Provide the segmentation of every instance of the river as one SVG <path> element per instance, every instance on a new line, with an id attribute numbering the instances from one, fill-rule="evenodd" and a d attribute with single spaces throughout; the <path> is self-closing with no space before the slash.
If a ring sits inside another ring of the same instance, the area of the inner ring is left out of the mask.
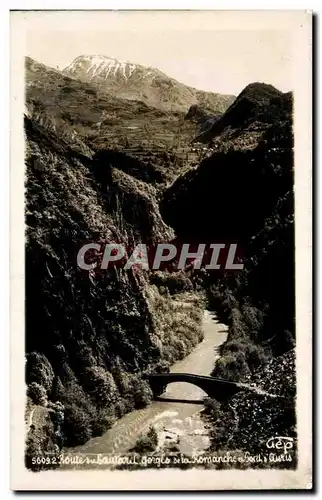
<path id="1" fill-rule="evenodd" d="M 67 452 L 90 454 L 113 453 L 124 453 L 134 446 L 139 436 L 146 434 L 152 425 L 158 433 L 158 441 L 160 449 L 165 442 L 173 442 L 178 444 L 182 453 L 190 454 L 194 451 L 201 451 L 207 448 L 210 443 L 204 421 L 199 414 L 203 407 L 203 399 L 206 395 L 203 390 L 189 383 L 177 382 L 168 385 L 167 389 L 158 401 L 154 401 L 151 405 L 143 409 L 130 412 L 120 419 L 105 433 L 99 437 L 93 438 L 83 445 L 65 450 Z M 170 372 L 186 372 L 201 375 L 209 375 L 213 369 L 215 360 L 218 356 L 218 348 L 227 338 L 227 326 L 218 322 L 215 316 L 210 312 L 205 310 L 203 320 L 204 340 L 194 348 L 190 355 L 172 365 Z M 168 399 L 162 402 L 161 398 Z"/>

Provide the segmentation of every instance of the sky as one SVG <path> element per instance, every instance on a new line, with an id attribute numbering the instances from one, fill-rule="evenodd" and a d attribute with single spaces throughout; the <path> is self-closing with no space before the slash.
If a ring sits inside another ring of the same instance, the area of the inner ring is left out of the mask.
<path id="1" fill-rule="evenodd" d="M 219 13 L 207 12 L 110 12 L 74 12 L 51 13 L 41 12 L 26 18 L 27 27 L 26 54 L 36 60 L 54 68 L 63 69 L 79 55 L 104 55 L 124 61 L 155 67 L 183 83 L 202 90 L 238 95 L 247 84 L 258 81 L 271 84 L 283 91 L 293 90 L 292 75 L 292 32 L 280 16 L 276 21 L 266 16 L 264 20 L 252 20 L 250 15 L 223 16 Z"/>

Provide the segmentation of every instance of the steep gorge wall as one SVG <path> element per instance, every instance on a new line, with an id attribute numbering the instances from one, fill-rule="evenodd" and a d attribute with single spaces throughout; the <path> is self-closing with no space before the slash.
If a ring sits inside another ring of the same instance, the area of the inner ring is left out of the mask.
<path id="1" fill-rule="evenodd" d="M 149 243 L 172 237 L 172 230 L 163 223 L 154 196 L 153 188 L 104 162 L 99 165 L 90 158 L 75 151 L 54 132 L 26 118 L 25 123 L 27 145 L 26 158 L 27 174 L 26 193 L 26 365 L 28 438 L 26 460 L 27 466 L 36 469 L 45 464 L 32 464 L 32 458 L 48 451 L 58 453 L 61 447 L 79 444 L 103 432 L 118 418 L 130 410 L 143 406 L 151 401 L 151 391 L 143 376 L 146 371 L 167 369 L 168 364 L 187 354 L 201 338 L 200 330 L 202 307 L 200 300 L 182 286 L 182 294 L 171 295 L 167 289 L 160 293 L 159 288 L 149 282 L 149 273 L 136 269 L 111 269 L 100 273 L 78 269 L 76 262 L 77 254 L 82 245 L 89 242 L 115 242 L 127 245 L 142 241 Z"/>
<path id="2" fill-rule="evenodd" d="M 234 240 L 242 246 L 244 266 L 243 271 L 220 273 L 202 271 L 203 286 L 208 290 L 209 306 L 215 310 L 220 320 L 230 326 L 227 341 L 221 346 L 220 357 L 214 367 L 213 376 L 253 384 L 271 393 L 267 395 L 258 394 L 250 396 L 246 391 L 233 398 L 225 405 L 214 404 L 209 413 L 212 432 L 211 449 L 218 451 L 242 451 L 254 454 L 266 451 L 265 444 L 270 437 L 278 435 L 296 439 L 295 403 L 296 399 L 295 342 L 295 271 L 294 225 L 293 164 L 293 140 L 291 116 L 287 120 L 277 121 L 267 130 L 258 146 L 251 151 L 233 150 L 223 153 L 216 153 L 201 163 L 199 167 L 178 178 L 163 196 L 161 211 L 165 221 L 173 227 L 180 238 L 190 237 L 200 241 L 229 243 Z M 296 464 L 296 448 L 294 444 L 291 460 L 266 467 L 294 468 Z M 202 273 L 195 271 L 196 277 Z"/>
<path id="3" fill-rule="evenodd" d="M 211 300 L 224 321 L 232 324 L 234 318 L 245 316 L 244 324 L 240 326 L 240 332 L 246 332 L 248 323 L 249 337 L 257 343 L 274 338 L 270 344 L 276 354 L 283 353 L 285 336 L 294 336 L 294 221 L 293 178 L 293 149 L 292 126 L 290 121 L 275 124 L 268 130 L 256 148 L 251 151 L 234 151 L 226 153 L 215 153 L 201 163 L 199 167 L 178 178 L 164 194 L 160 207 L 165 221 L 172 226 L 181 238 L 189 237 L 202 242 L 237 242 L 241 247 L 245 269 L 240 272 L 220 274 L 206 272 L 205 281 Z M 239 335 L 232 330 L 228 340 Z"/>

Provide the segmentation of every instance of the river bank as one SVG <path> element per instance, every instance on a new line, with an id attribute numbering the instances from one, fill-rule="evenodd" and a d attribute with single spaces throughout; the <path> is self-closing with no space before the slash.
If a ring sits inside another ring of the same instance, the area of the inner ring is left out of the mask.
<path id="1" fill-rule="evenodd" d="M 99 437 L 93 438 L 83 445 L 64 449 L 65 453 L 85 454 L 116 453 L 125 453 L 133 447 L 139 437 L 147 433 L 150 427 L 154 427 L 158 435 L 158 441 L 160 448 L 166 442 L 172 441 L 177 443 L 181 452 L 188 454 L 194 451 L 201 451 L 209 447 L 209 440 L 208 431 L 199 413 L 203 408 L 203 399 L 206 395 L 202 390 L 194 385 L 180 382 L 168 385 L 167 389 L 160 399 L 144 409 L 132 411 L 117 421 L 106 433 Z M 184 359 L 175 363 L 169 370 L 174 373 L 185 372 L 201 375 L 209 375 L 213 369 L 215 361 L 218 356 L 218 348 L 227 338 L 227 327 L 223 324 L 218 322 L 214 314 L 205 310 L 202 325 L 205 339 Z"/>

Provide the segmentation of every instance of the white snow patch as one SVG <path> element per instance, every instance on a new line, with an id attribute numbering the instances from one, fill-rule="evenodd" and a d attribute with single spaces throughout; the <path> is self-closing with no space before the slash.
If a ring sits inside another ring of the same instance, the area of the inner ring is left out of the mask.
<path id="1" fill-rule="evenodd" d="M 124 61 L 119 61 L 113 58 L 106 57 L 106 56 L 95 55 L 93 56 L 81 56 L 75 59 L 70 65 L 65 68 L 66 71 L 73 72 L 79 68 L 81 69 L 85 61 L 86 64 L 86 73 L 90 75 L 92 78 L 102 73 L 104 73 L 106 79 L 112 73 L 115 77 L 119 71 L 125 79 L 131 77 L 138 65 Z M 151 72 L 147 72 L 148 76 Z"/>

